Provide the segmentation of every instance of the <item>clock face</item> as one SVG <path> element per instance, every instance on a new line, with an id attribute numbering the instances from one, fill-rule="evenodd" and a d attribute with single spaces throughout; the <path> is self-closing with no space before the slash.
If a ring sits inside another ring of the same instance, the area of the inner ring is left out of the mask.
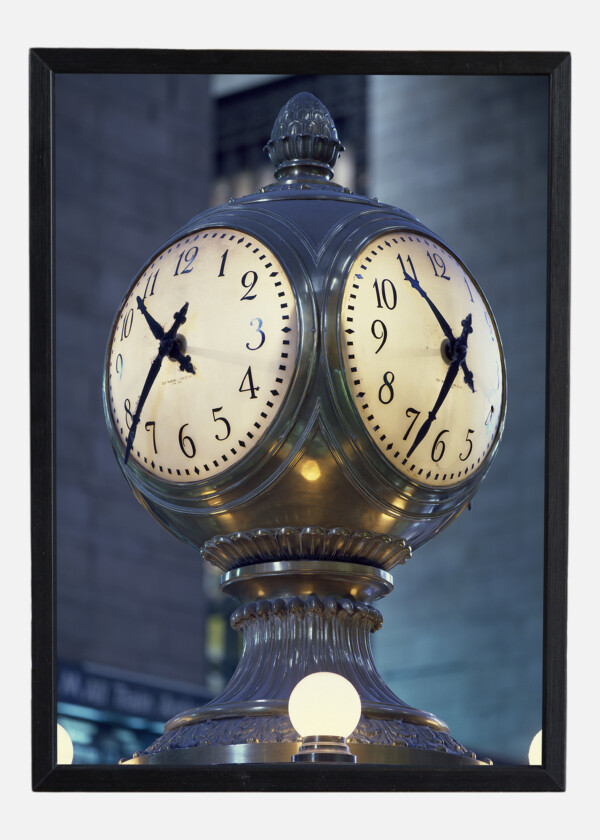
<path id="1" fill-rule="evenodd" d="M 295 295 L 285 271 L 273 253 L 256 238 L 232 229 L 214 228 L 189 234 L 164 249 L 135 281 L 115 321 L 107 355 L 107 401 L 113 425 L 124 446 L 124 459 L 133 461 L 158 478 L 174 482 L 193 482 L 216 477 L 242 459 L 259 443 L 272 424 L 286 396 L 295 372 L 298 349 L 298 320 Z"/>
<path id="2" fill-rule="evenodd" d="M 492 315 L 470 274 L 444 246 L 421 234 L 393 231 L 371 241 L 359 254 L 348 274 L 341 298 L 339 339 L 346 379 L 355 409 L 374 444 L 391 465 L 414 481 L 431 488 L 450 487 L 466 481 L 482 467 L 499 433 L 504 401 L 504 380 L 501 348 Z"/>

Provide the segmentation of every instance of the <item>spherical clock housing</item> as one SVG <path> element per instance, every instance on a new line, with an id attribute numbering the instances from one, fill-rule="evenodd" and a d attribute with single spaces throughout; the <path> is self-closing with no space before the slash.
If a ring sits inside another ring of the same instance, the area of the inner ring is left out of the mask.
<path id="1" fill-rule="evenodd" d="M 105 414 L 115 455 L 138 500 L 167 528 L 225 570 L 270 556 L 366 558 L 365 534 L 378 535 L 368 543 L 374 564 L 381 552 L 396 563 L 454 519 L 469 502 L 493 460 L 503 428 L 506 401 L 503 353 L 492 313 L 470 271 L 446 243 L 409 213 L 361 196 L 331 181 L 331 164 L 341 145 L 331 133 L 310 138 L 313 159 L 288 158 L 308 149 L 300 134 L 270 141 L 279 180 L 250 195 L 197 215 L 146 260 L 126 295 L 111 329 L 104 372 Z"/>

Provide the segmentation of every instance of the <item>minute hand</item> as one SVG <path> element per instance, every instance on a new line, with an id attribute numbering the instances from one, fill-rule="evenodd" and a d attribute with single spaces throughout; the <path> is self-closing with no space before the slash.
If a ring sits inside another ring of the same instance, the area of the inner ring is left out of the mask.
<path id="1" fill-rule="evenodd" d="M 463 330 L 458 340 L 453 340 L 454 358 L 450 364 L 437 399 L 427 418 L 421 426 L 412 445 L 407 453 L 407 457 L 409 457 L 426 436 L 432 423 L 437 418 L 437 413 L 442 405 L 457 375 L 459 369 L 464 363 L 467 347 L 467 342 L 468 334 L 472 331 L 471 322 L 471 317 L 469 314 L 463 322 Z"/>
<path id="2" fill-rule="evenodd" d="M 166 334 L 153 318 L 151 319 L 162 334 L 160 341 L 158 354 L 152 363 L 137 404 L 136 411 L 132 418 L 132 422 L 126 442 L 126 450 L 123 462 L 127 463 L 131 451 L 144 404 L 161 367 L 164 357 L 172 351 L 176 333 L 180 326 L 185 322 L 188 305 L 187 301 L 179 312 L 175 313 L 173 325 Z M 138 306 L 141 301 L 138 297 Z"/>
<path id="3" fill-rule="evenodd" d="M 460 365 L 459 360 L 454 360 L 449 367 L 441 389 L 433 409 L 429 413 L 427 418 L 421 426 L 414 441 L 406 456 L 410 457 L 413 452 L 426 436 L 432 423 L 437 418 L 437 413 L 444 401 L 457 375 Z"/>

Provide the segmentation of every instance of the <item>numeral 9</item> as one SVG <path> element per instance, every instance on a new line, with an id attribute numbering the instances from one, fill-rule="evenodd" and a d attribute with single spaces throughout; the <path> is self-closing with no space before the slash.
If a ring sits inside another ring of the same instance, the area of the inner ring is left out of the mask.
<path id="1" fill-rule="evenodd" d="M 387 329 L 385 324 L 381 319 L 377 319 L 372 322 L 371 329 L 372 334 L 376 339 L 382 341 L 378 348 L 375 352 L 377 354 L 381 350 L 385 343 L 387 339 Z M 380 334 L 378 334 L 377 329 L 377 325 L 381 325 Z"/>

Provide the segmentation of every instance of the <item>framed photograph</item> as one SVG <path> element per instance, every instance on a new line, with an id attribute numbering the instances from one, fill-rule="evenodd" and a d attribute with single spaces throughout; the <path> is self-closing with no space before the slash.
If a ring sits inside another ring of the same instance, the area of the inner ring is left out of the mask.
<path id="1" fill-rule="evenodd" d="M 30 195 L 33 790 L 44 791 L 351 791 L 564 791 L 565 735 L 570 246 L 570 55 L 566 53 L 362 53 L 33 49 L 30 54 Z M 289 675 L 317 670 L 343 672 L 359 689 L 363 715 L 344 746 L 357 762 L 294 761 L 301 738 L 288 719 Z M 343 284 L 364 272 L 369 387 L 394 428 L 399 452 L 381 435 L 349 379 L 355 357 L 339 337 L 359 321 Z M 445 365 L 421 407 L 409 388 L 420 387 L 420 317 L 432 319 L 436 359 Z M 256 363 L 276 316 L 278 377 L 268 380 L 268 362 Z M 129 336 L 149 349 L 129 385 Z M 274 305 L 258 297 L 263 266 L 269 266 Z M 186 415 L 186 380 L 206 388 Z M 152 417 L 142 408 L 162 400 L 179 406 Z M 160 310 L 162 267 L 173 287 Z M 485 390 L 486 410 L 477 421 L 471 408 Z M 378 270 L 368 248 L 392 254 Z M 230 267 L 236 278 L 229 298 L 222 293 Z M 270 410 L 251 414 L 268 390 Z M 192 341 L 185 332 L 204 317 Z"/>

